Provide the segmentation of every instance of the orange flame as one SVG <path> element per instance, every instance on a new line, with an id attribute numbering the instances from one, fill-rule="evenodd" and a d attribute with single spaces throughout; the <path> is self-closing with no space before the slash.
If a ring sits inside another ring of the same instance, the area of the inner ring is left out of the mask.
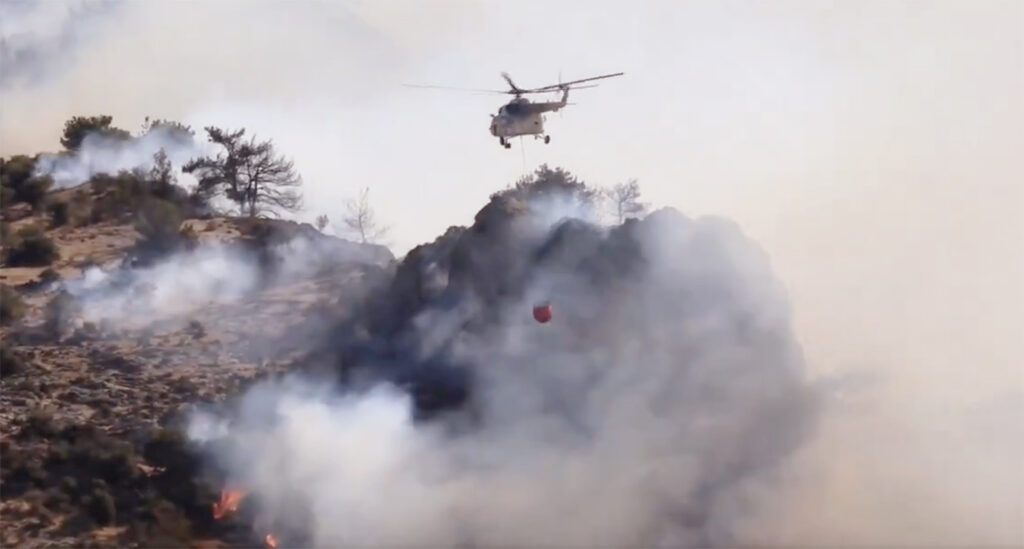
<path id="1" fill-rule="evenodd" d="M 237 511 L 239 505 L 241 501 L 246 495 L 244 491 L 240 490 L 222 490 L 220 501 L 213 504 L 212 509 L 214 519 L 219 520 L 228 514 Z"/>
<path id="2" fill-rule="evenodd" d="M 273 549 L 278 546 L 278 541 L 276 537 L 272 534 L 267 533 L 264 539 L 267 546 Z"/>

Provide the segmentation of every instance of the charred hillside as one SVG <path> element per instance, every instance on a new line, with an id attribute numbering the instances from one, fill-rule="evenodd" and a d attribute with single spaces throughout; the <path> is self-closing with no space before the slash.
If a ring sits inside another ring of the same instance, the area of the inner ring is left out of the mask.
<path id="1" fill-rule="evenodd" d="M 562 170 L 543 169 L 492 197 L 469 227 L 456 227 L 407 254 L 390 280 L 382 281 L 334 333 L 329 345 L 346 388 L 336 397 L 286 384 L 267 384 L 247 394 L 212 457 L 265 505 L 264 516 L 280 532 L 297 532 L 303 542 L 325 547 L 385 538 L 396 543 L 488 544 L 616 543 L 716 546 L 731 543 L 736 528 L 750 508 L 749 491 L 770 483 L 773 473 L 808 436 L 817 415 L 815 392 L 804 381 L 801 353 L 790 328 L 787 301 L 763 254 L 731 222 L 712 218 L 692 219 L 670 208 L 608 228 L 592 221 L 594 192 Z M 390 497 L 408 496 L 419 503 L 347 520 L 349 500 L 335 497 L 351 483 L 388 486 Z M 381 472 L 344 449 L 352 435 L 387 464 L 404 463 Z M 550 303 L 555 317 L 548 323 L 536 323 L 530 312 L 537 303 Z M 316 528 L 273 509 L 309 508 Z M 404 395 L 409 395 L 412 427 L 402 427 Z M 618 517 L 616 521 L 596 525 L 581 514 Z M 493 494 L 513 494 L 531 503 L 524 508 Z M 312 435 L 333 442 L 314 448 L 301 443 Z M 386 524 L 412 524 L 406 532 L 392 532 Z M 320 410 L 300 423 L 267 419 L 301 417 Z M 265 475 L 270 462 L 277 463 L 273 479 Z M 314 476 L 317 483 L 296 484 Z"/>
<path id="2" fill-rule="evenodd" d="M 363 289 L 388 275 L 395 260 L 388 248 L 334 237 L 311 225 L 277 218 L 259 207 L 240 212 L 223 194 L 233 181 L 212 180 L 202 194 L 177 181 L 182 173 L 163 151 L 179 161 L 192 153 L 190 131 L 162 123 L 135 136 L 109 126 L 109 117 L 76 118 L 67 123 L 62 153 L 0 158 L 0 407 L 0 544 L 15 547 L 182 547 L 224 542 L 251 547 L 249 528 L 215 521 L 209 508 L 217 499 L 223 479 L 205 467 L 180 426 L 192 407 L 228 402 L 248 385 L 295 368 L 294 361 L 320 340 Z M 227 162 L 216 159 L 206 164 L 215 168 Z"/>
<path id="3" fill-rule="evenodd" d="M 761 252 L 732 223 L 721 219 L 692 220 L 670 207 L 606 228 L 596 222 L 598 192 L 563 170 L 543 167 L 509 188 L 493 194 L 469 227 L 452 227 L 435 241 L 416 247 L 403 258 L 390 282 L 379 286 L 340 331 L 348 335 L 339 346 L 340 368 L 349 377 L 392 375 L 416 388 L 421 412 L 460 407 L 470 393 L 472 368 L 460 359 L 460 344 L 514 324 L 541 338 L 547 332 L 574 331 L 577 346 L 590 345 L 597 351 L 626 335 L 647 338 L 671 329 L 659 322 L 671 318 L 713 316 L 722 337 L 769 352 L 764 358 L 784 369 L 799 364 L 799 352 L 787 325 L 785 300 Z M 552 304 L 558 321 L 552 326 L 532 326 L 530 307 L 542 303 Z M 769 291 L 773 318 L 744 300 Z M 665 272 L 664 263 L 680 261 L 672 273 Z M 757 272 L 744 272 L 753 265 Z"/>
<path id="4" fill-rule="evenodd" d="M 4 161 L 3 370 L 0 424 L 5 459 L 2 537 L 12 543 L 59 540 L 117 546 L 216 539 L 247 547 L 256 543 L 326 547 L 380 543 L 445 546 L 540 545 L 728 545 L 756 493 L 804 440 L 816 419 L 816 395 L 804 381 L 800 351 L 789 325 L 787 301 L 762 253 L 730 222 L 664 210 L 603 222 L 606 192 L 594 189 L 564 170 L 544 167 L 492 196 L 467 227 L 453 227 L 396 262 L 386 248 L 331 238 L 312 226 L 256 215 L 227 168 L 240 159 L 216 156 L 194 165 L 201 186 L 188 192 L 174 185 L 168 162 L 155 160 L 153 169 L 91 174 L 82 185 L 57 188 L 36 169 L 43 156 Z M 139 136 L 83 140 L 80 146 L 113 151 L 165 141 L 164 129 Z M 210 197 L 225 199 L 246 215 L 212 214 Z M 80 151 L 59 156 L 69 177 L 80 173 Z M 213 516 L 211 506 L 244 498 L 237 512 Z M 531 311 L 549 304 L 554 318 L 538 323 Z M 242 137 L 207 129 L 214 142 Z M 82 118 L 69 124 L 70 129 L 107 122 Z M 637 194 L 635 183 L 619 188 L 626 198 Z M 335 384 L 320 378 L 324 364 Z"/>

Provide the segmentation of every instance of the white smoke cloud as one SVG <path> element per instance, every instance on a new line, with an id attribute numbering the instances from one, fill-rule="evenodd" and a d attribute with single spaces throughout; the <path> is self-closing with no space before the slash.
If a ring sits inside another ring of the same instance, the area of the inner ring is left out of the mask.
<path id="1" fill-rule="evenodd" d="M 89 180 L 92 176 L 102 173 L 115 174 L 123 170 L 143 169 L 148 170 L 153 167 L 155 154 L 163 150 L 174 168 L 180 184 L 187 185 L 195 179 L 180 171 L 181 166 L 193 158 L 203 156 L 211 150 L 207 144 L 182 132 L 166 126 L 158 126 L 139 136 L 125 139 L 93 133 L 86 136 L 78 150 L 72 153 L 40 155 L 36 163 L 35 176 L 47 175 L 53 178 L 55 188 L 73 187 Z"/>
<path id="2" fill-rule="evenodd" d="M 108 22 L 121 5 L 118 0 L 81 0 L 56 2 L 24 0 L 3 0 L 0 4 L 0 89 L 37 84 L 42 80 L 54 76 L 67 67 L 77 58 L 76 49 L 81 43 L 101 34 L 104 30 L 102 24 Z"/>
<path id="3" fill-rule="evenodd" d="M 97 266 L 88 267 L 80 277 L 63 281 L 63 288 L 76 298 L 83 321 L 101 323 L 111 329 L 139 328 L 163 320 L 187 317 L 211 305 L 224 305 L 244 302 L 254 292 L 269 284 L 309 279 L 323 269 L 345 263 L 378 263 L 385 260 L 381 252 L 328 238 L 316 239 L 301 236 L 271 247 L 268 255 L 275 265 L 272 275 L 253 253 L 235 243 L 211 242 L 161 258 L 154 263 L 143 267 L 115 266 L 104 268 Z"/>
<path id="4" fill-rule="evenodd" d="M 409 396 L 387 383 L 360 393 L 339 394 L 318 380 L 297 378 L 259 385 L 244 396 L 216 458 L 229 471 L 231 484 L 245 487 L 259 503 L 263 521 L 288 542 L 317 547 L 365 545 L 466 546 L 583 546 L 637 544 L 654 547 L 729 543 L 756 487 L 769 486 L 771 475 L 805 436 L 814 419 L 812 390 L 802 382 L 803 366 L 789 332 L 785 301 L 760 255 L 728 223 L 659 218 L 648 221 L 633 233 L 650 267 L 616 275 L 618 282 L 594 288 L 581 272 L 544 271 L 531 283 L 555 295 L 555 320 L 545 326 L 532 321 L 528 299 L 505 304 L 498 316 L 504 320 L 482 333 L 438 334 L 460 323 L 446 321 L 456 310 L 427 309 L 432 321 L 419 324 L 414 338 L 428 346 L 455 337 L 447 362 L 468 366 L 475 380 L 471 405 L 476 414 L 465 431 L 452 433 L 446 423 L 418 423 Z M 215 417 L 196 415 L 191 430 L 196 439 L 208 439 Z M 602 253 L 620 269 L 630 267 Z"/>
<path id="5" fill-rule="evenodd" d="M 113 268 L 107 272 L 98 267 L 89 267 L 80 279 L 67 280 L 64 284 L 65 289 L 77 298 L 82 308 L 82 317 L 84 321 L 103 322 L 122 327 L 142 325 L 164 318 L 187 314 L 210 304 L 236 302 L 258 286 L 259 270 L 253 259 L 230 246 L 221 244 L 206 244 L 193 250 L 176 254 L 147 267 L 136 269 Z"/>
<path id="6" fill-rule="evenodd" d="M 422 17 L 409 17 L 407 2 L 369 3 L 378 23 L 414 51 L 432 51 L 437 38 L 455 45 L 403 81 L 463 84 L 490 82 L 499 68 L 522 66 L 541 81 L 562 67 L 589 73 L 610 63 L 631 75 L 610 89 L 618 98 L 590 96 L 558 126 L 557 146 L 544 156 L 594 177 L 641 177 L 660 201 L 737 218 L 765 244 L 793 292 L 803 342 L 822 371 L 869 369 L 887 381 L 846 395 L 858 404 L 827 420 L 806 459 L 790 472 L 797 494 L 774 494 L 770 517 L 750 534 L 756 543 L 778 528 L 777 544 L 935 545 L 992 543 L 1015 546 L 1024 543 L 1019 526 L 1023 432 L 995 411 L 974 423 L 943 421 L 969 401 L 995 398 L 1007 387 L 1016 411 L 1021 407 L 1019 326 L 1021 262 L 1019 203 L 1021 92 L 1019 3 L 938 2 L 926 13 L 900 2 L 802 10 L 787 6 L 741 12 L 723 4 L 606 5 L 602 10 L 579 10 L 575 4 L 506 7 L 466 25 L 466 2 L 431 4 Z M 296 124 L 260 128 L 298 154 L 304 176 L 322 174 L 323 188 L 336 188 L 339 165 L 349 181 L 378 180 L 391 218 L 408 220 L 402 240 L 409 243 L 467 213 L 487 191 L 479 182 L 509 179 L 521 164 L 487 154 L 497 147 L 467 130 L 437 136 L 437 118 L 422 113 L 465 111 L 458 128 L 473 128 L 490 103 L 465 107 L 461 95 L 444 104 L 390 99 L 354 121 L 328 109 L 354 85 L 373 95 L 381 91 L 380 62 L 328 17 L 281 17 L 299 11 L 296 4 L 139 2 L 142 8 L 64 83 L 5 96 L 0 148 L 29 153 L 55 145 L 60 124 L 72 115 L 108 111 L 120 119 L 140 119 L 156 106 L 167 116 L 182 118 L 214 94 L 225 102 L 282 100 L 251 109 L 276 109 Z M 445 208 L 424 208 L 413 186 L 446 193 Z M 280 72 L 273 79 L 241 62 L 255 54 Z M 131 78 L 111 88 L 115 73 L 173 73 L 180 78 Z M 437 162 L 447 154 L 459 168 L 455 178 Z M 351 140 L 332 139 L 338 128 L 354 128 Z M 256 127 L 247 111 L 229 122 Z M 402 120 L 401 132 L 381 120 Z M 55 10 L 70 3 L 35 3 Z M 669 63 L 658 52 L 675 52 Z"/>

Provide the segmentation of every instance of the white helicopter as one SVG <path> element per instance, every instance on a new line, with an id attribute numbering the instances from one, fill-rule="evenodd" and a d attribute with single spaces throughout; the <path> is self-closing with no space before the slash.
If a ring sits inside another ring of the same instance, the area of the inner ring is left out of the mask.
<path id="1" fill-rule="evenodd" d="M 576 89 L 596 87 L 596 85 L 577 86 L 576 84 L 624 75 L 623 72 L 592 77 L 530 89 L 519 88 L 505 71 L 500 74 L 510 86 L 510 90 L 484 90 L 438 86 L 406 85 L 411 87 L 449 89 L 514 95 L 516 97 L 499 108 L 497 114 L 491 114 L 490 133 L 498 139 L 500 144 L 507 149 L 511 147 L 510 138 L 531 135 L 536 139 L 543 139 L 545 144 L 550 143 L 550 135 L 544 134 L 544 113 L 557 111 L 569 104 L 567 100 L 570 89 Z M 532 102 L 522 96 L 529 94 L 551 93 L 562 90 L 562 96 L 559 101 L 543 102 Z"/>

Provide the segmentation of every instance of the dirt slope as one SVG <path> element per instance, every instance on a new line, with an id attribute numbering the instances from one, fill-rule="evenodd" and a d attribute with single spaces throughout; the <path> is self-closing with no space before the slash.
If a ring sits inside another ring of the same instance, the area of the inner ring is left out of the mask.
<path id="1" fill-rule="evenodd" d="M 46 230 L 46 234 L 57 246 L 60 258 L 49 266 L 0 268 L 0 282 L 14 289 L 24 304 L 22 316 L 0 328 L 4 346 L 0 392 L 0 471 L 0 546 L 14 547 L 173 545 L 218 546 L 224 540 L 250 547 L 254 539 L 230 524 L 217 524 L 206 518 L 220 487 L 197 483 L 195 466 L 185 455 L 175 421 L 188 407 L 219 402 L 255 379 L 287 370 L 292 360 L 301 355 L 309 339 L 324 337 L 344 299 L 354 299 L 367 273 L 376 271 L 362 262 L 339 261 L 300 277 L 276 280 L 235 300 L 206 302 L 180 313 L 119 325 L 86 321 L 55 305 L 65 298 L 60 283 L 47 282 L 54 270 L 63 281 L 79 279 L 90 266 L 116 270 L 141 236 L 131 225 L 107 222 Z M 196 235 L 196 244 L 237 243 L 245 238 L 252 225 L 235 219 L 189 219 L 181 227 Z M 49 219 L 21 212 L 9 227 L 49 226 Z M 387 250 L 371 249 L 368 256 L 387 259 Z M 313 228 L 295 226 L 292 233 L 306 234 Z M 56 310 L 62 311 L 60 322 L 54 322 Z"/>

